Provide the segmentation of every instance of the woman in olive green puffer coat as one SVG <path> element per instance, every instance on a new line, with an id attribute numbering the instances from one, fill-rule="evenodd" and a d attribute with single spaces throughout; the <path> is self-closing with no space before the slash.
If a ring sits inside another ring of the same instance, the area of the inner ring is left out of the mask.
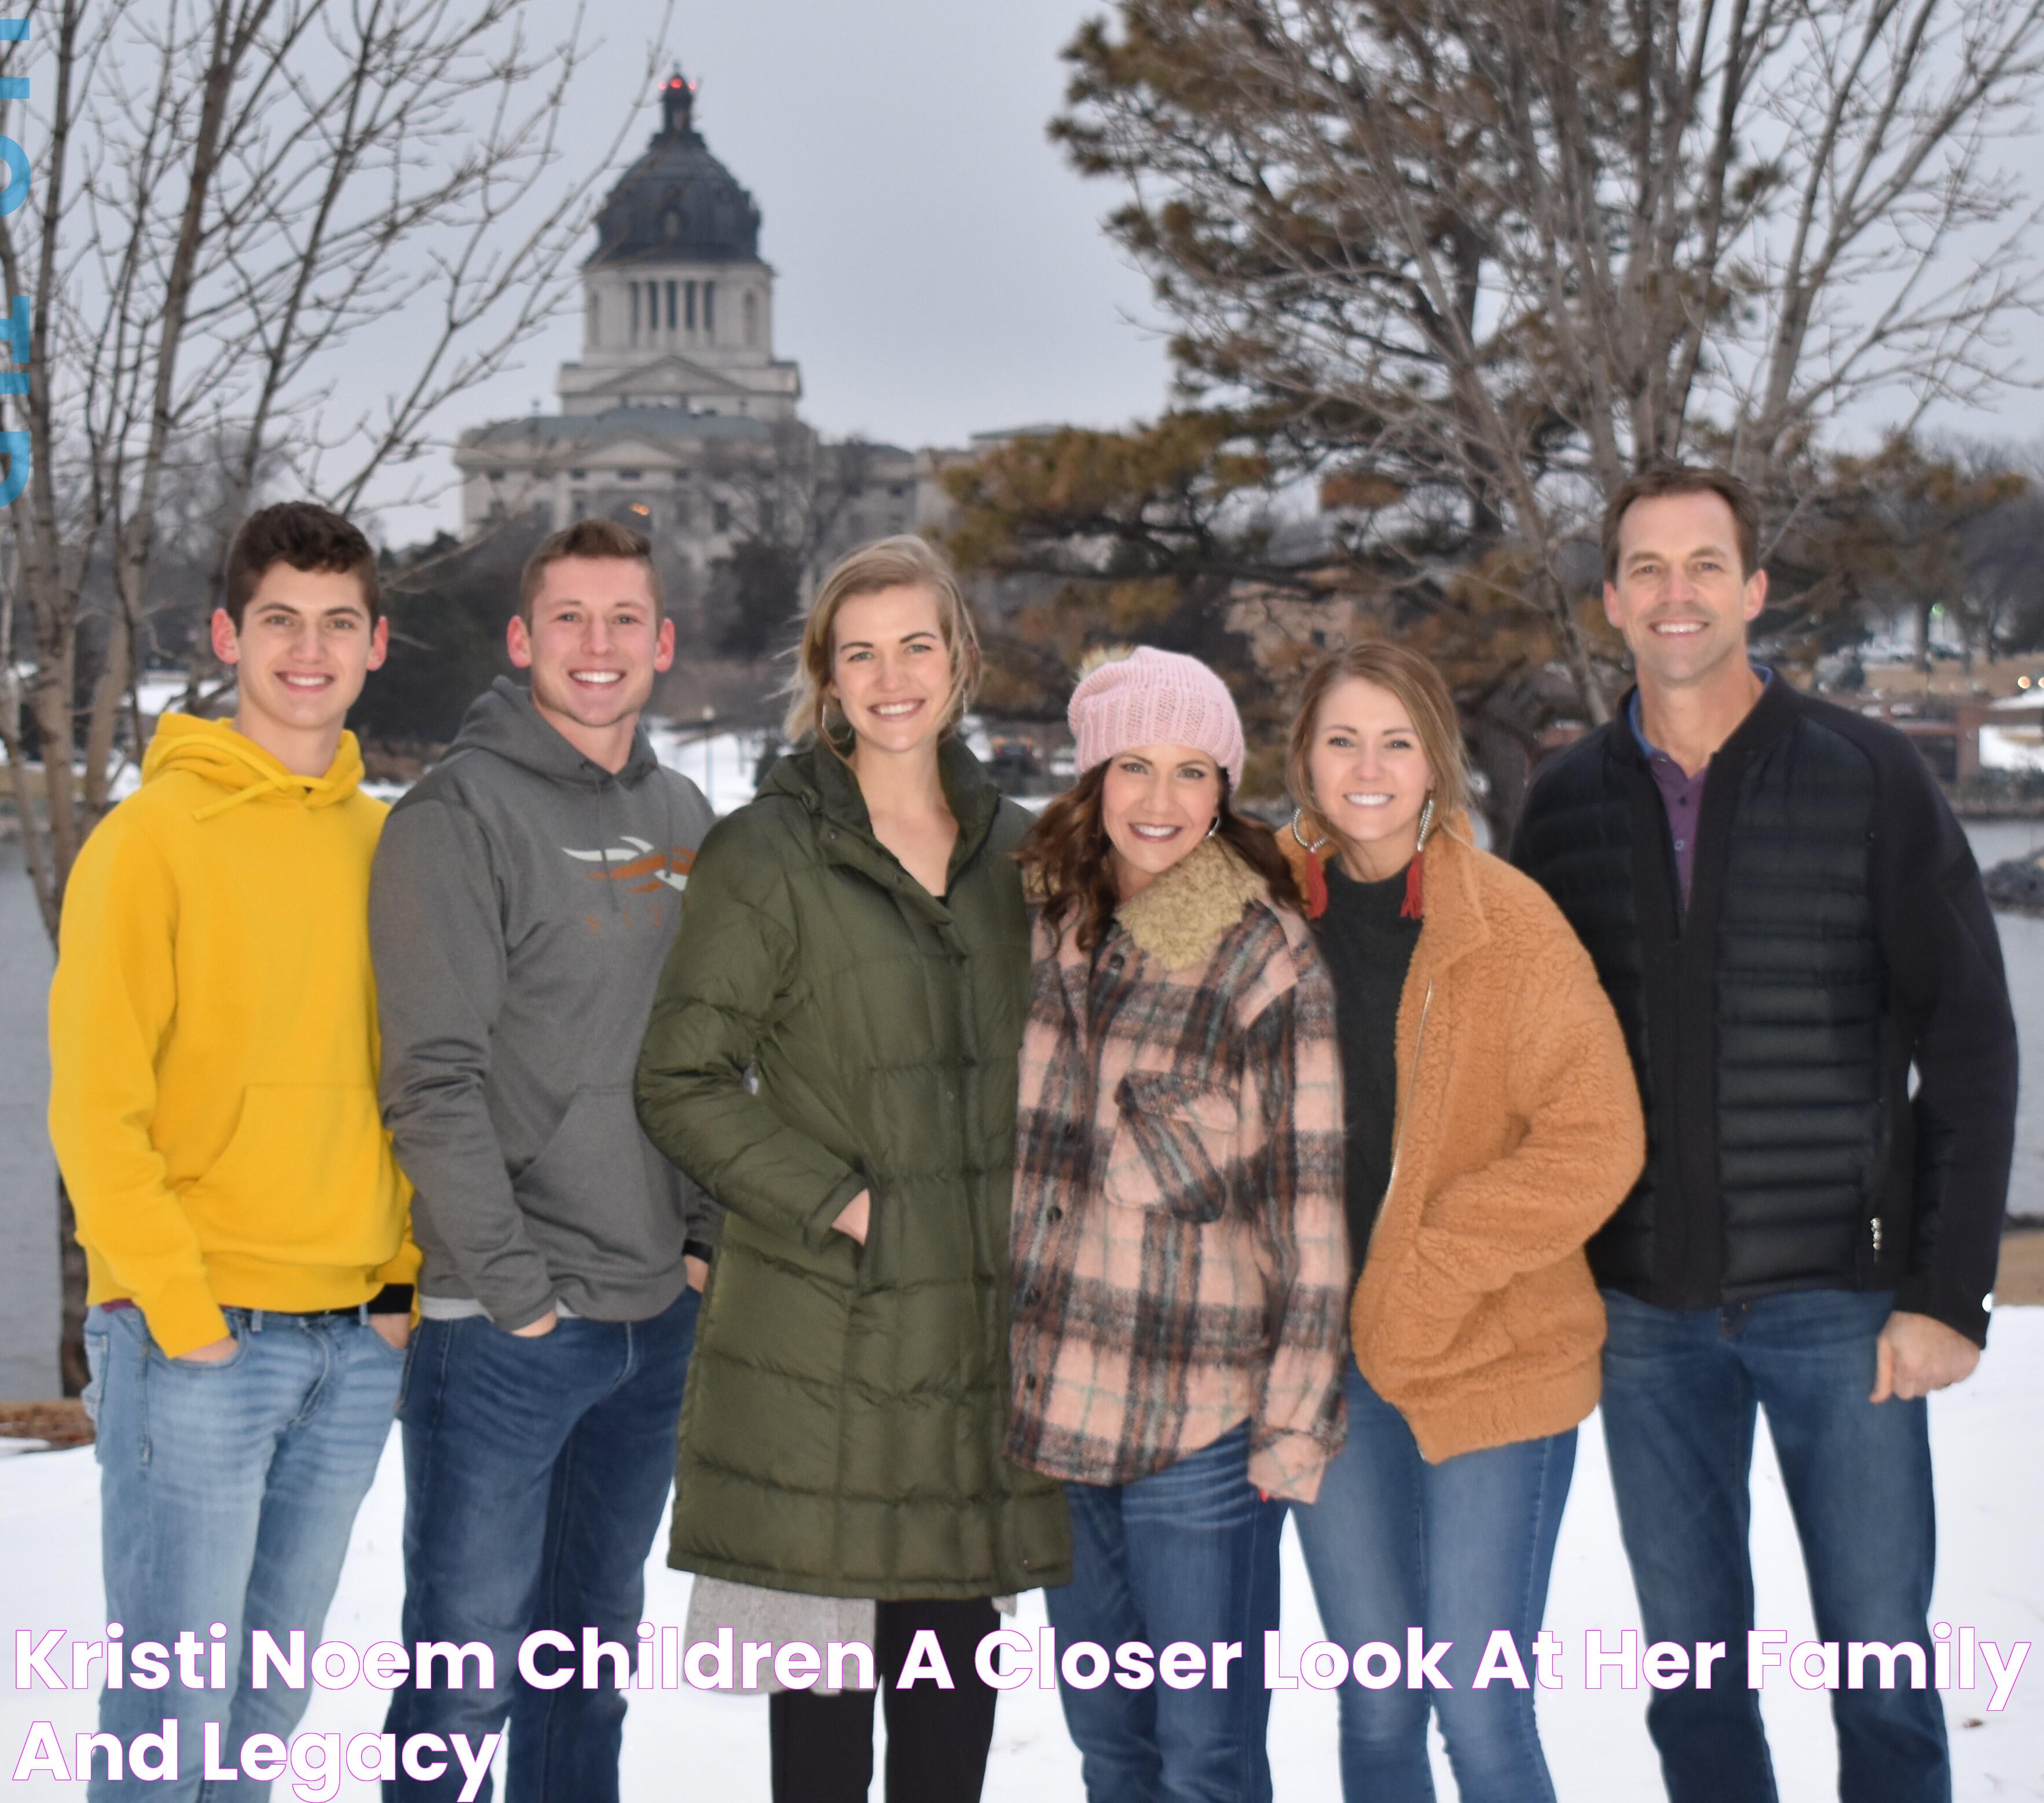
<path id="1" fill-rule="evenodd" d="M 718 825 L 704 841 L 689 877 L 683 921 L 654 1004 L 636 1082 L 640 1117 L 653 1140 L 728 1211 L 697 1328 L 680 1435 L 670 1564 L 716 1578 L 816 1597 L 978 1600 L 1068 1580 L 1065 1505 L 1055 1485 L 1007 1464 L 1001 1452 L 1009 1388 L 1009 1226 L 1018 1055 L 1029 977 L 1027 915 L 1013 852 L 1030 817 L 1005 800 L 949 730 L 976 674 L 976 644 L 954 586 L 950 667 L 915 662 L 914 632 L 901 645 L 833 651 L 827 619 L 815 649 L 817 714 L 828 698 L 857 729 L 851 759 L 815 743 L 782 759 L 751 803 Z M 853 556 L 855 594 L 906 582 L 935 587 L 949 572 L 919 540 L 889 540 Z M 896 679 L 874 674 L 882 655 L 907 659 L 902 697 L 927 691 L 928 724 L 897 724 Z M 941 836 L 893 826 L 907 778 L 922 769 L 928 814 Z M 912 875 L 876 830 L 859 770 L 912 863 L 920 855 L 930 887 Z M 890 1748 L 901 1733 L 895 1713 L 928 1686 L 889 1697 Z M 817 602 L 850 604 L 835 572 Z"/>

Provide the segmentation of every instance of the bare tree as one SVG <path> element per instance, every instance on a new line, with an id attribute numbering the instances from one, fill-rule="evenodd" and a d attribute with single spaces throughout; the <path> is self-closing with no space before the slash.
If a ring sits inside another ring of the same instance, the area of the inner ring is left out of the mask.
<path id="1" fill-rule="evenodd" d="M 820 579 L 828 560 L 842 548 L 848 515 L 875 479 L 876 448 L 856 435 L 841 440 L 828 441 L 798 419 L 772 421 L 766 444 L 713 442 L 705 448 L 705 474 L 730 506 L 732 529 L 740 539 L 775 547 L 794 559 L 804 594 Z"/>
<path id="2" fill-rule="evenodd" d="M 572 257 L 600 181 L 632 121 L 624 107 L 609 152 L 578 173 L 561 170 L 557 132 L 592 47 L 579 9 L 541 37 L 534 0 L 29 0 L 25 37 L 0 43 L 0 76 L 25 79 L 27 98 L 0 102 L 5 133 L 33 153 L 27 193 L 0 215 L 0 267 L 27 392 L 0 398 L 0 423 L 13 436 L 11 537 L 0 605 L 0 722 L 29 868 L 46 926 L 55 936 L 69 873 L 85 836 L 110 804 L 120 736 L 140 736 L 132 700 L 137 636 L 166 540 L 165 498 L 205 459 L 219 459 L 211 509 L 226 520 L 245 510 L 265 470 L 282 469 L 299 491 L 352 509 L 394 471 L 417 470 L 449 404 L 501 370 L 572 296 Z M 82 1277 L 60 1198 L 67 1263 L 63 1374 L 67 1390 L 81 1384 Z M 25 712 L 40 747 L 43 794 L 36 794 L 23 729 Z M 402 318 L 409 348 L 399 354 L 378 327 Z"/>
<path id="3" fill-rule="evenodd" d="M 1124 179 L 1135 194 L 1110 227 L 1154 273 L 1189 390 L 1278 414 L 1303 456 L 1397 482 L 1421 513 L 1452 506 L 1473 567 L 1503 605 L 1530 608 L 1547 621 L 1585 712 L 1601 721 L 1609 704 L 1568 579 L 1567 552 L 1604 494 L 1648 460 L 1696 451 L 1721 457 L 1790 509 L 1813 445 L 1842 409 L 1877 396 L 1907 426 L 1933 401 L 1972 398 L 2014 373 L 2006 327 L 2039 299 L 2031 204 L 1996 163 L 1997 142 L 2023 125 L 2044 53 L 2044 3 L 2026 0 L 1120 0 L 1117 30 L 1097 21 L 1071 44 L 1070 110 L 1052 127 L 1085 171 Z"/>
<path id="4" fill-rule="evenodd" d="M 1870 456 L 1836 458 L 1827 492 L 1816 498 L 1784 544 L 1792 557 L 1848 590 L 1864 615 L 1911 622 L 1918 667 L 1929 672 L 1934 653 L 1934 621 L 1942 615 L 1955 633 L 1968 670 L 1977 655 L 1992 664 L 2008 645 L 2020 605 L 2034 589 L 2039 520 L 2037 484 L 2004 446 L 1954 440 L 1925 442 L 1898 433 Z"/>
<path id="5" fill-rule="evenodd" d="M 875 480 L 876 448 L 859 436 L 828 442 L 799 420 L 773 421 L 766 442 L 710 443 L 701 467 L 705 480 L 726 506 L 734 545 L 724 584 L 735 610 L 720 639 L 724 650 L 758 659 L 775 652 L 832 559 L 847 546 L 847 532 L 855 508 Z"/>
<path id="6" fill-rule="evenodd" d="M 0 74 L 28 77 L 29 101 L 6 103 L 7 133 L 36 149 L 28 203 L 0 217 L 0 275 L 16 302 L 16 354 L 26 349 L 27 394 L 1 401 L 5 425 L 26 435 L 28 479 L 10 517 L 20 675 L 0 675 L 0 717 L 38 903 L 53 935 L 77 848 L 107 805 L 142 612 L 161 547 L 163 494 L 182 467 L 232 448 L 217 479 L 223 517 L 244 511 L 266 465 L 285 470 L 298 489 L 345 509 L 360 506 L 372 483 L 439 449 L 431 433 L 448 404 L 502 369 L 571 295 L 571 257 L 609 156 L 576 174 L 558 170 L 559 120 L 590 49 L 579 10 L 545 42 L 532 36 L 533 0 L 60 0 L 29 6 L 28 37 L 0 47 Z M 91 570 L 101 559 L 110 573 L 114 616 L 91 668 L 80 660 Z M 382 354 L 369 379 L 354 363 L 382 321 L 431 321 L 402 359 Z M 44 752 L 43 808 L 34 806 L 19 729 L 25 702 Z"/>

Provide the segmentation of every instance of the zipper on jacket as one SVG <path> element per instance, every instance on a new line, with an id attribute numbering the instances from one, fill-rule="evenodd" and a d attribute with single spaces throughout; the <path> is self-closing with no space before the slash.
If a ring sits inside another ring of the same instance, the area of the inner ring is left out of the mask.
<path id="1" fill-rule="evenodd" d="M 1395 1186 L 1408 1108 L 1402 1111 L 1394 1126 L 1393 1155 L 1385 1188 L 1372 1222 L 1370 1239 L 1366 1244 L 1365 1257 L 1384 1217 L 1385 1210 Z M 1424 1036 L 1435 986 L 1431 978 L 1423 1002 L 1412 1062 L 1412 1082 L 1416 1085 L 1424 1050 Z"/>

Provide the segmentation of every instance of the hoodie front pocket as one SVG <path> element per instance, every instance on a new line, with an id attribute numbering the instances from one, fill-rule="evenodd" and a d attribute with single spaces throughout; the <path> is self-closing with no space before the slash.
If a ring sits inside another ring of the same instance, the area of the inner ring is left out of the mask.
<path id="1" fill-rule="evenodd" d="M 219 1158 L 182 1193 L 182 1200 L 207 1251 L 290 1263 L 332 1266 L 381 1264 L 398 1248 L 397 1179 L 373 1089 L 367 1085 L 258 1084 L 247 1088 L 234 1132 Z"/>
<path id="2" fill-rule="evenodd" d="M 582 1238 L 612 1246 L 624 1258 L 644 1256 L 651 1200 L 647 1144 L 637 1118 L 631 1086 L 581 1086 L 540 1153 L 513 1180 L 514 1194 L 522 1207 L 540 1219 L 571 1227 Z"/>
<path id="3" fill-rule="evenodd" d="M 1225 1213 L 1231 1193 L 1239 1128 L 1239 1101 L 1234 1090 L 1173 1074 L 1136 1072 L 1124 1077 L 1116 1088 L 1117 1124 L 1105 1187 L 1108 1200 L 1120 1205 L 1167 1211 L 1189 1222 L 1202 1224 L 1218 1220 Z"/>

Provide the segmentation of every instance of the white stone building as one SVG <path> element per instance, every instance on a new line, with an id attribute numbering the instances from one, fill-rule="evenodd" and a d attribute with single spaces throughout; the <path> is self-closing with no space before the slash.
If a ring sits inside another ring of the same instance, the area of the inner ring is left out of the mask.
<path id="1" fill-rule="evenodd" d="M 916 528 L 939 517 L 944 505 L 932 456 L 886 445 L 822 444 L 797 416 L 801 387 L 798 365 L 774 355 L 773 269 L 759 255 L 759 208 L 709 149 L 693 122 L 696 87 L 677 71 L 661 90 L 662 126 L 600 210 L 597 245 L 583 266 L 583 349 L 556 377 L 559 413 L 495 422 L 464 432 L 457 447 L 465 532 L 474 533 L 493 518 L 541 509 L 555 529 L 583 517 L 613 517 L 639 527 L 700 573 L 747 538 L 797 541 L 809 536 L 789 515 L 827 490 L 828 527 L 805 551 L 825 556 L 865 539 Z"/>

